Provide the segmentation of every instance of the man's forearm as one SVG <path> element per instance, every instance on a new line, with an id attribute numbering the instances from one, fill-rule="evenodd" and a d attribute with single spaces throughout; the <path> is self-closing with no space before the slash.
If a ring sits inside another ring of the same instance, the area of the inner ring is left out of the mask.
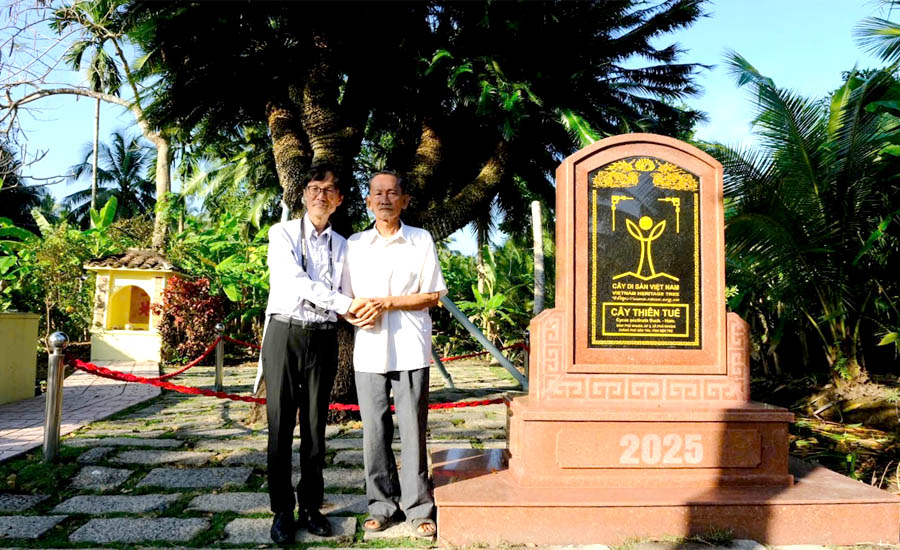
<path id="1" fill-rule="evenodd" d="M 440 292 L 434 292 L 430 293 L 419 293 L 410 295 L 385 297 L 375 299 L 381 303 L 382 308 L 386 310 L 418 310 L 425 309 L 436 306 L 439 302 L 440 296 Z"/>

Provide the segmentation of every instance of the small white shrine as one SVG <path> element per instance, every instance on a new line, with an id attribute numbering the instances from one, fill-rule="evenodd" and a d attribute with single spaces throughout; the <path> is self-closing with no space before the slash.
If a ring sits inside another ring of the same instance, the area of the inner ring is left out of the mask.
<path id="1" fill-rule="evenodd" d="M 91 333 L 91 361 L 129 360 L 140 361 L 161 361 L 161 340 L 157 329 L 158 317 L 151 311 L 151 305 L 161 302 L 163 290 L 169 278 L 177 273 L 175 266 L 154 250 L 130 249 L 124 253 L 91 260 L 84 265 L 85 270 L 97 272 Z"/>

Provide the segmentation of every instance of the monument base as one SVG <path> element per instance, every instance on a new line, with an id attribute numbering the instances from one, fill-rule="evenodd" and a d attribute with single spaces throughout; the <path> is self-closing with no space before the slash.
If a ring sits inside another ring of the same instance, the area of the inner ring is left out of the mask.
<path id="1" fill-rule="evenodd" d="M 755 402 L 711 402 L 689 408 L 682 404 L 596 404 L 592 407 L 534 402 L 529 395 L 512 399 L 509 408 L 510 471 L 519 485 L 534 487 L 690 487 L 709 487 L 729 485 L 754 486 L 791 486 L 792 479 L 788 472 L 788 426 L 794 415 L 785 409 Z"/>
<path id="2" fill-rule="evenodd" d="M 523 487 L 517 483 L 510 470 L 499 470 L 507 455 L 504 449 L 476 450 L 455 449 L 436 452 L 433 456 L 436 504 L 438 508 L 438 540 L 444 547 L 482 543 L 496 545 L 503 543 L 551 545 L 590 544 L 620 544 L 628 538 L 702 535 L 717 530 L 727 530 L 736 538 L 744 538 L 775 545 L 802 544 L 845 545 L 865 542 L 897 544 L 900 539 L 899 498 L 821 467 L 790 459 L 790 472 L 796 481 L 793 486 L 678 488 L 664 485 L 642 488 Z"/>

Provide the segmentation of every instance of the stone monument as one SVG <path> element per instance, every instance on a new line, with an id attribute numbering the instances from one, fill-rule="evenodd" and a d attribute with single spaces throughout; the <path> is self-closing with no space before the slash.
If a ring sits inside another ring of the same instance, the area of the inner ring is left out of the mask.
<path id="1" fill-rule="evenodd" d="M 715 530 L 771 544 L 898 542 L 900 499 L 826 470 L 788 462 L 788 425 L 794 416 L 784 409 L 749 400 L 749 326 L 735 314 L 725 312 L 724 220 L 721 165 L 707 154 L 676 139 L 648 134 L 629 134 L 602 140 L 567 158 L 557 171 L 556 307 L 533 318 L 529 394 L 509 402 L 509 450 L 448 450 L 433 455 L 440 542 L 451 545 L 479 543 L 617 544 L 630 537 L 703 535 Z"/>

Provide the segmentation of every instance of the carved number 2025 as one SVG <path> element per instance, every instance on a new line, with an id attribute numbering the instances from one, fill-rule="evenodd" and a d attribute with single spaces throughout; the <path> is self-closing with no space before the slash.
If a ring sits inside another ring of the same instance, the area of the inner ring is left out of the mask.
<path id="1" fill-rule="evenodd" d="M 620 465 L 652 465 L 660 463 L 670 465 L 685 464 L 699 464 L 703 459 L 703 447 L 700 434 L 683 434 L 670 433 L 662 436 L 650 433 L 640 437 L 635 434 L 624 434 L 620 439 L 619 445 L 624 448 L 619 460 Z"/>

